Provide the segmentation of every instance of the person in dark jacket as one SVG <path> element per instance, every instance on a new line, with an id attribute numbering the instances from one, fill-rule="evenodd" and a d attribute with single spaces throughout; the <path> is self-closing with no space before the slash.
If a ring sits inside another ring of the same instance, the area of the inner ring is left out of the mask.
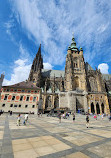
<path id="1" fill-rule="evenodd" d="M 89 125 L 89 116 L 87 114 L 86 119 L 86 126 L 88 129 Z"/>
<path id="2" fill-rule="evenodd" d="M 75 120 L 75 114 L 73 112 L 73 123 Z"/>

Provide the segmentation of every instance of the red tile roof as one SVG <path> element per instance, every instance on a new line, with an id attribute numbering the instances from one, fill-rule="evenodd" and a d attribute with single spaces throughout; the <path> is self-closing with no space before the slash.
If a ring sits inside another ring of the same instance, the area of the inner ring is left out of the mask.
<path id="1" fill-rule="evenodd" d="M 16 84 L 7 86 L 2 86 L 3 88 L 7 88 L 5 87 L 9 88 L 7 87 L 12 88 L 10 87 L 15 88 L 22 88 L 35 89 L 41 89 L 35 85 L 34 84 L 32 81 L 22 81 L 24 82 L 20 82 Z"/>

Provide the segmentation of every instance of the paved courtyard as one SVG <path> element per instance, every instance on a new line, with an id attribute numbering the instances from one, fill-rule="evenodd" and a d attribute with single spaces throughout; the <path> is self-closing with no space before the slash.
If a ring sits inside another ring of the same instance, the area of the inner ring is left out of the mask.
<path id="1" fill-rule="evenodd" d="M 59 123 L 58 118 L 54 117 L 48 117 L 44 114 L 43 116 L 38 118 L 36 115 L 29 115 L 29 119 L 27 124 L 25 127 L 22 123 L 23 123 L 23 115 L 22 114 L 21 126 L 16 126 L 17 115 L 13 115 L 11 116 L 4 114 L 0 117 L 0 154 L 1 158 L 34 158 L 38 157 L 47 158 L 102 158 L 111 158 L 111 123 L 107 118 L 107 117 L 102 120 L 101 121 L 101 117 L 96 120 L 91 116 L 90 117 L 90 127 L 86 129 L 85 121 L 85 117 L 86 116 L 77 114 L 75 122 L 73 124 L 72 117 L 71 115 L 70 118 L 66 119 L 62 119 L 62 123 Z"/>

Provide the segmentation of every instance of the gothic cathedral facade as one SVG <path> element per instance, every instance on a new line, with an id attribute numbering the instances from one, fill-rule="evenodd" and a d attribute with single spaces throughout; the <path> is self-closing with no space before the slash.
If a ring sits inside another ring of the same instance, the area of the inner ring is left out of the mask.
<path id="1" fill-rule="evenodd" d="M 44 111 L 49 111 L 52 109 L 58 110 L 59 109 L 67 109 L 71 110 L 75 112 L 79 110 L 79 109 L 83 109 L 85 113 L 86 112 L 100 114 L 104 113 L 108 114 L 109 112 L 109 107 L 106 89 L 102 74 L 101 73 L 99 69 L 93 70 L 91 67 L 88 63 L 84 61 L 83 49 L 82 48 L 78 49 L 76 45 L 76 43 L 74 38 L 73 36 L 71 44 L 68 48 L 67 52 L 65 68 L 65 71 L 55 70 L 49 70 L 43 69 L 43 59 L 41 53 L 41 44 L 40 46 L 37 54 L 33 61 L 29 76 L 28 81 L 33 81 L 34 84 L 42 89 L 42 107 Z"/>

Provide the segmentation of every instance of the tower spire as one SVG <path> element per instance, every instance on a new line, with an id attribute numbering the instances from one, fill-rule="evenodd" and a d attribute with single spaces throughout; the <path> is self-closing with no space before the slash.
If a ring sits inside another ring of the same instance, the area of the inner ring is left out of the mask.
<path id="1" fill-rule="evenodd" d="M 43 67 L 43 59 L 41 53 L 41 45 L 40 43 L 38 51 L 35 58 L 34 58 L 32 66 L 30 72 L 28 81 L 29 80 L 30 81 L 34 81 L 39 87 L 40 85 L 41 71 L 41 70 Z"/>

